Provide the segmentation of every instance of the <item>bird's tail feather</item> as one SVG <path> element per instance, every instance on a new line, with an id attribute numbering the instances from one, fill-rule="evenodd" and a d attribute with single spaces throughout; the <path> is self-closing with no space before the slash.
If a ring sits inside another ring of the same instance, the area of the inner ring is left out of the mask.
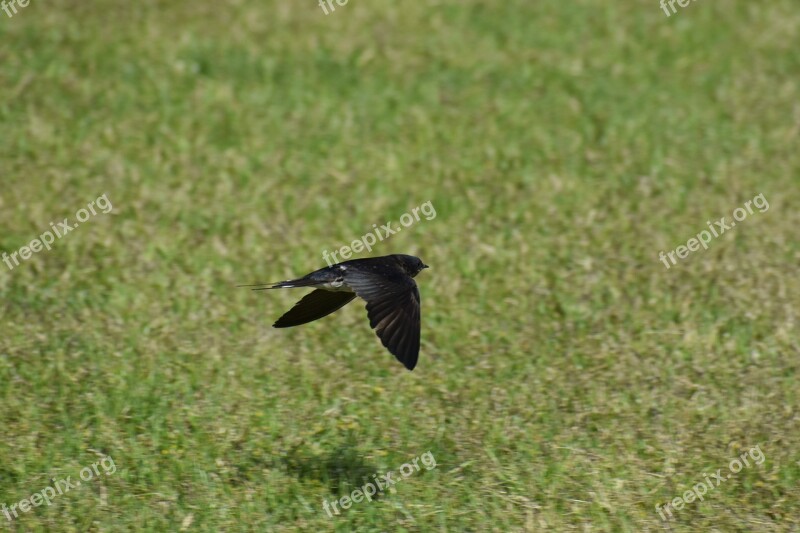
<path id="1" fill-rule="evenodd" d="M 236 287 L 248 287 L 252 290 L 264 290 L 286 288 L 306 287 L 318 285 L 320 281 L 316 281 L 309 279 L 302 278 L 300 279 L 283 281 L 275 283 L 264 283 L 245 285 L 239 285 Z"/>

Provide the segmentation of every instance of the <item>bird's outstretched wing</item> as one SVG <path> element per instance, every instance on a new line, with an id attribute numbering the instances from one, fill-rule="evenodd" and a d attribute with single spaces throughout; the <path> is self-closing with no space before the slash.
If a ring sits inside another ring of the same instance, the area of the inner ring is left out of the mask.
<path id="1" fill-rule="evenodd" d="M 356 294 L 349 292 L 334 292 L 321 289 L 318 289 L 305 296 L 299 301 L 286 313 L 276 321 L 273 327 L 278 328 L 291 327 L 304 324 L 324 317 L 336 311 L 354 299 Z"/>
<path id="2" fill-rule="evenodd" d="M 367 302 L 366 307 L 371 326 L 381 340 L 383 345 L 402 363 L 411 371 L 416 365 L 419 356 L 421 322 L 420 297 L 417 285 L 411 277 L 399 273 L 393 276 L 387 276 L 360 270 L 348 270 L 345 281 L 356 294 Z"/>

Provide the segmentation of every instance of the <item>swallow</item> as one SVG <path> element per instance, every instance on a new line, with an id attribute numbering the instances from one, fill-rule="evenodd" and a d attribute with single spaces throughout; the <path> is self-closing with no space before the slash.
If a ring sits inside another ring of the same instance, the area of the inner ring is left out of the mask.
<path id="1" fill-rule="evenodd" d="M 313 292 L 307 294 L 273 324 L 275 328 L 293 327 L 320 319 L 338 310 L 357 297 L 367 301 L 366 308 L 370 324 L 385 347 L 409 370 L 413 370 L 418 362 L 421 326 L 420 295 L 414 277 L 428 266 L 415 256 L 400 254 L 379 257 L 350 260 L 314 271 L 301 278 L 270 284 L 242 285 L 256 291 L 289 288 L 315 288 Z"/>

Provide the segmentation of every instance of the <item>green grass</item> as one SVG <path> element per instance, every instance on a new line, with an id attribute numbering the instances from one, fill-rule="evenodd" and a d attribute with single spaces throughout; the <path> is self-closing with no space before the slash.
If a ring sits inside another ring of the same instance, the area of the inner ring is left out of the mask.
<path id="1" fill-rule="evenodd" d="M 0 262 L 0 504 L 12 505 L 110 454 L 117 467 L 9 523 L 0 513 L 0 529 L 14 531 L 368 531 L 796 531 L 800 524 L 800 428 L 798 370 L 800 111 L 800 15 L 794 2 L 697 1 L 667 18 L 656 2 L 495 0 L 380 2 L 353 0 L 326 16 L 314 1 L 165 2 L 33 2 L 10 19 L 0 12 L 0 229 L 0 252 L 12 253 L 104 193 L 114 206 L 110 214 L 98 215 L 11 271 Z M 249 292 L 235 284 L 281 280 L 323 267 L 322 250 L 339 247 L 429 200 L 438 213 L 376 245 L 371 255 L 414 253 L 432 267 L 417 278 L 422 296 L 422 348 L 418 368 L 409 373 L 381 347 L 360 301 L 317 323 L 282 331 L 270 327 L 305 291 Z M 321 507 L 429 450 L 438 467 L 414 474 L 372 503 L 359 503 L 331 520 Z M 762 192 L 770 205 L 668 270 L 658 258 Z M 756 444 L 766 457 L 662 522 L 654 507 L 676 497 Z"/>

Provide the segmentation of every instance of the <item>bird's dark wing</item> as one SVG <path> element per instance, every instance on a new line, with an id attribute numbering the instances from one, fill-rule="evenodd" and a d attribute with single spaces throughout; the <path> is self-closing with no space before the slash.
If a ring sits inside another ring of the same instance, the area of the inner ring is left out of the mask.
<path id="1" fill-rule="evenodd" d="M 334 292 L 321 289 L 317 289 L 304 297 L 291 309 L 275 322 L 273 327 L 282 328 L 295 326 L 307 323 L 324 317 L 336 311 L 348 303 L 356 297 L 356 294 L 349 292 Z"/>
<path id="2" fill-rule="evenodd" d="M 371 326 L 387 349 L 411 371 L 415 367 L 418 359 L 420 344 L 421 315 L 420 308 L 420 295 L 416 284 L 412 278 L 404 274 L 397 273 L 389 276 L 353 269 L 346 272 L 345 280 L 349 287 L 355 291 L 358 296 L 368 302 L 366 307 Z"/>

